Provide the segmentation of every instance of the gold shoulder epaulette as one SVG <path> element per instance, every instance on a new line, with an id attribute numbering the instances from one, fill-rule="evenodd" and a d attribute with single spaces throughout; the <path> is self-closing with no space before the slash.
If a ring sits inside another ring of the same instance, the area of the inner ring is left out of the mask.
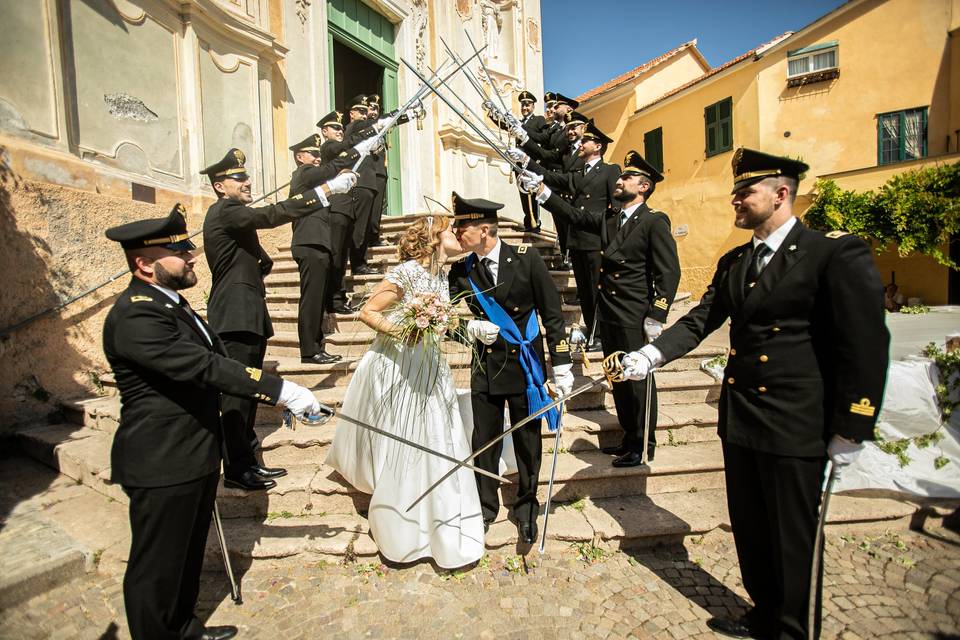
<path id="1" fill-rule="evenodd" d="M 135 303 L 138 302 L 153 301 L 153 298 L 149 296 L 139 295 L 131 296 L 130 300 Z"/>
<path id="2" fill-rule="evenodd" d="M 522 244 L 517 247 L 516 253 L 522 255 L 526 253 L 530 245 L 526 244 Z"/>
<path id="3" fill-rule="evenodd" d="M 835 230 L 825 234 L 826 237 L 832 239 L 836 239 L 844 236 L 849 235 L 849 232 L 839 230 Z"/>

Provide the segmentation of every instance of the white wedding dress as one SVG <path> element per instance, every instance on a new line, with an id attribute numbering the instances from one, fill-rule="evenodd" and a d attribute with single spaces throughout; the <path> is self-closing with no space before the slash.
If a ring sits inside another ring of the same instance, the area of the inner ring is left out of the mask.
<path id="1" fill-rule="evenodd" d="M 484 532 L 480 505 L 473 471 L 463 468 L 446 480 L 408 513 L 404 510 L 432 484 L 453 467 L 451 463 L 342 420 L 337 423 L 335 438 L 325 463 L 337 470 L 354 488 L 372 495 L 368 516 L 371 533 L 384 557 L 394 562 L 410 562 L 429 557 L 443 568 L 456 568 L 478 561 L 484 553 Z M 378 335 L 358 366 L 347 389 L 341 413 L 460 460 L 471 452 L 450 368 L 436 345 L 404 344 L 389 336 Z M 434 276 L 412 259 L 394 268 L 384 277 L 403 290 L 402 306 L 416 293 L 435 292 L 449 300 L 449 289 L 444 273 Z M 387 311 L 387 319 L 394 320 L 396 311 Z"/>

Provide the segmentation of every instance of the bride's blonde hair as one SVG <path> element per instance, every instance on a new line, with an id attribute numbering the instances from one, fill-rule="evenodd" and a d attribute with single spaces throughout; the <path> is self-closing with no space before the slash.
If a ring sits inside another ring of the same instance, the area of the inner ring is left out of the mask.
<path id="1" fill-rule="evenodd" d="M 443 215 L 435 215 L 419 218 L 411 223 L 404 231 L 398 241 L 398 256 L 401 261 L 414 260 L 422 260 L 436 254 L 440 244 L 439 235 L 449 227 L 450 221 L 448 217 Z"/>

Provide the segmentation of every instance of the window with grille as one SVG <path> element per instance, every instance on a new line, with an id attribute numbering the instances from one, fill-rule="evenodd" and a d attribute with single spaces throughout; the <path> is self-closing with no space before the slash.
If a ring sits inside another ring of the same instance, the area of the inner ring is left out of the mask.
<path id="1" fill-rule="evenodd" d="M 927 107 L 906 110 L 881 114 L 877 115 L 878 141 L 878 164 L 882 165 L 927 157 Z"/>
<path id="2" fill-rule="evenodd" d="M 662 126 L 644 134 L 644 159 L 659 172 L 663 173 L 663 155 L 662 132 Z"/>
<path id="3" fill-rule="evenodd" d="M 707 157 L 732 149 L 733 144 L 732 127 L 732 98 L 729 97 L 705 108 L 705 125 L 706 153 Z"/>

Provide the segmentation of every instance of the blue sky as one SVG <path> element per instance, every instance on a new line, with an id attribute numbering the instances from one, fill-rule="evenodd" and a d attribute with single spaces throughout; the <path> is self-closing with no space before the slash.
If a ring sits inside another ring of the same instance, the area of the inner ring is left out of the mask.
<path id="1" fill-rule="evenodd" d="M 646 0 L 541 0 L 543 31 L 544 89 L 555 91 L 574 97 L 694 38 L 698 40 L 697 47 L 712 66 L 717 66 L 786 31 L 796 31 L 842 4 L 844 0 L 734 0 L 668 0 L 662 3 Z"/>

